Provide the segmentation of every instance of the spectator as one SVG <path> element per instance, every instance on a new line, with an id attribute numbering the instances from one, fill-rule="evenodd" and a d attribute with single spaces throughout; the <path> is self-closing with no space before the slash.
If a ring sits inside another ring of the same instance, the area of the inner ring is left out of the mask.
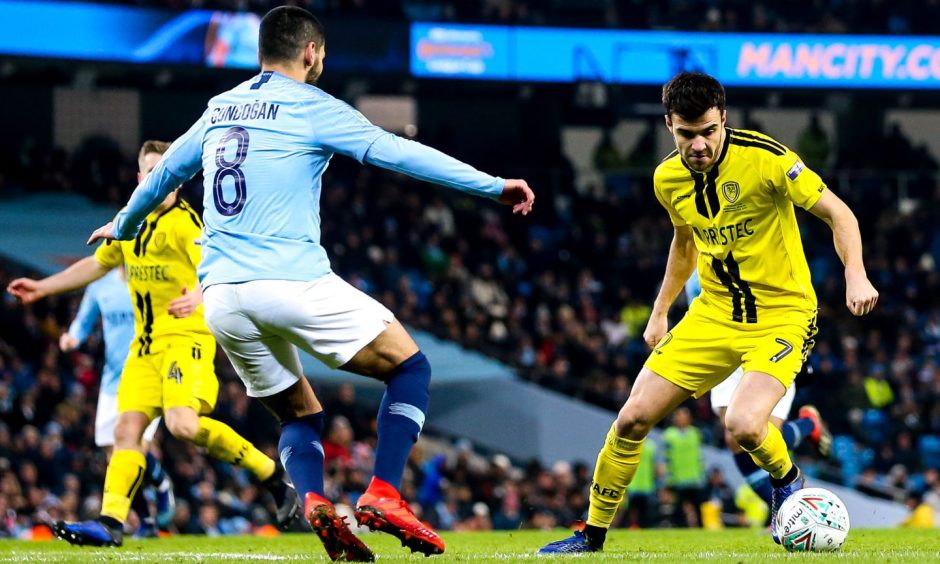
<path id="1" fill-rule="evenodd" d="M 461 194 L 436 193 L 435 213 L 426 216 L 424 187 L 400 176 L 377 178 L 369 169 L 347 170 L 338 162 L 325 180 L 322 200 L 324 243 L 344 248 L 333 268 L 397 308 L 406 323 L 507 362 L 525 378 L 612 409 L 619 409 L 648 350 L 640 338 L 651 298 L 662 275 L 670 231 L 649 191 L 649 174 L 629 176 L 622 193 L 571 197 L 566 213 L 534 215 L 525 223 L 509 223 L 468 203 Z M 940 281 L 932 264 L 940 259 L 940 235 L 928 227 L 940 223 L 940 196 L 925 156 L 916 154 L 911 162 L 927 171 L 931 190 L 912 190 L 905 208 L 899 211 L 895 189 L 865 176 L 852 176 L 852 190 L 839 193 L 861 214 L 870 274 L 883 291 L 876 315 L 859 321 L 840 308 L 845 289 L 826 229 L 807 221 L 806 252 L 813 265 L 821 310 L 821 330 L 811 362 L 813 373 L 802 376 L 798 389 L 804 401 L 818 403 L 847 448 L 814 469 L 851 485 L 866 467 L 858 488 L 889 498 L 920 492 L 928 502 L 936 498 L 935 486 L 925 487 L 928 451 L 917 448 L 925 436 L 940 434 L 940 379 L 936 346 L 940 339 Z M 8 460 L 8 470 L 0 469 L 0 496 L 23 524 L 53 513 L 80 513 L 99 504 L 104 462 L 88 447 L 100 345 L 92 338 L 88 349 L 66 356 L 58 354 L 52 341 L 77 299 L 67 296 L 25 309 L 0 299 L 0 462 Z M 479 461 L 465 450 L 455 455 L 443 454 L 435 468 L 426 463 L 440 453 L 414 454 L 403 489 L 416 499 L 432 491 L 431 501 L 421 503 L 428 519 L 450 520 L 450 527 L 475 517 L 474 502 L 486 503 L 494 527 L 567 525 L 584 514 L 587 476 L 513 467 L 505 461 Z M 192 531 L 204 503 L 216 504 L 220 531 L 239 517 L 259 527 L 272 508 L 230 468 L 206 462 L 196 451 L 163 436 L 161 457 L 190 511 L 177 526 Z M 358 411 L 352 387 L 335 391 L 343 399 L 336 404 L 349 429 L 336 434 L 332 456 L 327 481 L 330 496 L 352 504 L 370 475 L 374 442 L 372 406 Z M 265 437 L 277 423 L 255 402 L 248 401 L 224 360 L 217 369 L 223 380 L 217 410 L 225 421 Z M 40 162 L 61 162 L 66 171 L 74 156 L 49 157 L 35 145 L 16 151 L 18 172 L 0 171 L 16 191 L 39 181 L 56 184 L 69 174 L 43 178 Z M 676 491 L 660 489 L 653 513 L 668 521 L 688 521 L 677 507 Z M 710 441 L 715 420 L 708 410 L 694 413 L 703 441 Z M 4 284 L 23 268 L 0 260 L 0 283 Z M 101 150 L 100 163 L 109 162 L 110 144 L 91 145 L 82 151 Z M 214 499 L 199 493 L 207 488 L 220 492 Z M 886 476 L 898 463 L 911 468 Z M 733 11 L 720 6 L 723 23 Z"/>
<path id="2" fill-rule="evenodd" d="M 809 168 L 822 174 L 827 170 L 831 147 L 827 135 L 820 125 L 818 114 L 814 112 L 810 116 L 809 124 L 799 135 L 797 142 L 797 152 L 805 163 Z"/>
<path id="3" fill-rule="evenodd" d="M 907 528 L 930 529 L 936 527 L 935 513 L 932 506 L 924 502 L 919 496 L 912 494 L 907 498 L 906 505 L 911 510 L 911 514 L 899 526 Z"/>
<path id="4" fill-rule="evenodd" d="M 656 441 L 649 437 L 645 443 L 635 476 L 628 489 L 627 494 L 628 498 L 626 524 L 629 528 L 648 528 L 658 520 L 655 513 L 656 507 L 657 476 L 659 472 L 656 457 L 658 447 Z"/>
<path id="5" fill-rule="evenodd" d="M 884 408 L 894 402 L 894 393 L 889 382 L 886 379 L 884 367 L 880 365 L 875 365 L 868 376 L 864 379 L 864 385 L 869 404 L 875 408 Z"/>
<path id="6" fill-rule="evenodd" d="M 701 431 L 692 425 L 691 411 L 686 407 L 679 407 L 673 415 L 673 425 L 665 430 L 662 437 L 666 461 L 666 480 L 669 486 L 675 493 L 678 506 L 674 514 L 674 524 L 689 527 L 699 527 L 701 522 L 699 505 L 702 501 L 703 488 L 705 484 L 705 472 L 702 460 L 702 438 Z"/>

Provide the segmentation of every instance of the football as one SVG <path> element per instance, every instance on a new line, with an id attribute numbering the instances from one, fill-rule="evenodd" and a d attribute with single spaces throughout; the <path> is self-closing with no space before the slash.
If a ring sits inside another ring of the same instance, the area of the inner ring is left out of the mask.
<path id="1" fill-rule="evenodd" d="M 827 552 L 839 550 L 846 540 L 850 527 L 849 514 L 842 500 L 831 491 L 820 488 L 806 488 L 796 492 L 784 502 L 777 514 L 777 531 L 781 542 L 785 549 L 791 552 Z"/>

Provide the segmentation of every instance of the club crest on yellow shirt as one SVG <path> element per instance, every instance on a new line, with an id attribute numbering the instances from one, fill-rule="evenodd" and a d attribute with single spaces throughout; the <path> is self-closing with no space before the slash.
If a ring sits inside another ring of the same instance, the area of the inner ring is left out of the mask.
<path id="1" fill-rule="evenodd" d="M 729 181 L 722 184 L 722 193 L 725 199 L 730 203 L 736 202 L 740 195 L 740 187 L 738 183 L 733 181 Z"/>
<path id="2" fill-rule="evenodd" d="M 162 248 L 166 241 L 166 233 L 156 233 L 154 241 L 154 246 L 158 248 Z"/>

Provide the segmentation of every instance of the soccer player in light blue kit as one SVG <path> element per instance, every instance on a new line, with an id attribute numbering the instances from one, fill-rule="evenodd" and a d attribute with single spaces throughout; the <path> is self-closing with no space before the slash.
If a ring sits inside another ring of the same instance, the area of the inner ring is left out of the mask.
<path id="1" fill-rule="evenodd" d="M 259 43 L 260 75 L 211 99 L 203 116 L 174 143 L 113 222 L 95 230 L 88 243 L 109 238 L 128 240 L 136 235 L 147 213 L 176 187 L 202 169 L 205 181 L 203 257 L 199 270 L 208 325 L 243 380 L 250 396 L 259 398 L 281 421 L 280 457 L 299 494 L 305 494 L 305 515 L 332 559 L 371 561 L 374 553 L 354 536 L 323 495 L 323 410 L 301 370 L 297 349 L 301 348 L 329 366 L 382 380 L 388 386 L 379 410 L 375 476 L 356 504 L 357 522 L 396 536 L 407 547 L 428 555 L 444 552 L 444 542 L 416 518 L 398 492 L 405 463 L 425 421 L 429 400 L 430 364 L 392 312 L 335 275 L 320 240 L 319 200 L 322 174 L 335 153 L 512 206 L 514 213 L 528 214 L 535 198 L 525 181 L 492 177 L 429 147 L 401 138 L 372 125 L 363 115 L 316 87 L 325 55 L 323 27 L 311 13 L 296 7 L 275 8 L 262 19 Z"/>
<path id="2" fill-rule="evenodd" d="M 127 286 L 123 267 L 113 270 L 102 278 L 88 285 L 75 317 L 68 330 L 60 336 L 59 345 L 63 353 L 74 350 L 88 339 L 100 317 L 102 324 L 105 360 L 101 374 L 95 422 L 95 446 L 106 448 L 109 455 L 115 442 L 114 430 L 118 415 L 117 390 L 125 362 L 135 335 L 134 312 Z M 148 480 L 157 492 L 157 514 L 156 519 L 150 515 L 149 505 L 140 490 L 133 499 L 131 504 L 141 521 L 138 536 L 157 537 L 157 523 L 162 527 L 169 526 L 175 507 L 171 481 L 148 447 L 146 474 Z M 144 432 L 144 440 L 148 445 L 152 442 L 160 421 L 159 417 L 151 422 Z"/>
<path id="3" fill-rule="evenodd" d="M 788 420 L 789 415 L 795 395 L 795 384 L 792 384 L 771 412 L 770 421 L 779 428 L 789 449 L 796 449 L 804 439 L 809 439 L 821 456 L 828 456 L 831 448 L 831 436 L 818 410 L 813 406 L 807 405 L 800 408 L 798 420 Z M 749 454 L 742 449 L 728 432 L 726 436 L 726 443 L 734 456 L 736 467 L 752 489 L 764 500 L 769 508 L 771 505 L 772 488 L 769 474 L 758 467 Z M 725 413 L 737 387 L 744 375 L 742 368 L 738 367 L 730 376 L 711 389 L 709 393 L 712 410 L 724 422 Z M 685 293 L 689 306 L 702 291 L 697 271 L 694 271 L 685 285 Z"/>

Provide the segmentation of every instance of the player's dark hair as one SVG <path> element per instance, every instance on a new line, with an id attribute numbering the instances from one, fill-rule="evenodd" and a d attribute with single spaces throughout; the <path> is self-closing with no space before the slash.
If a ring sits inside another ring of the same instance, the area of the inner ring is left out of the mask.
<path id="1" fill-rule="evenodd" d="M 259 38 L 259 54 L 262 63 L 275 63 L 292 61 L 299 57 L 300 53 L 309 42 L 314 42 L 318 47 L 323 44 L 325 37 L 325 30 L 321 22 L 312 14 L 303 8 L 292 6 L 282 6 L 271 10 L 261 19 Z"/>
<path id="2" fill-rule="evenodd" d="M 667 115 L 675 114 L 686 120 L 693 120 L 701 116 L 711 108 L 716 107 L 720 112 L 725 109 L 726 100 L 724 87 L 712 76 L 698 72 L 682 72 L 674 77 L 663 86 L 662 102 Z"/>
<path id="3" fill-rule="evenodd" d="M 142 145 L 137 159 L 143 159 L 147 154 L 154 153 L 162 155 L 166 153 L 171 144 L 169 142 L 157 140 L 147 140 Z"/>

